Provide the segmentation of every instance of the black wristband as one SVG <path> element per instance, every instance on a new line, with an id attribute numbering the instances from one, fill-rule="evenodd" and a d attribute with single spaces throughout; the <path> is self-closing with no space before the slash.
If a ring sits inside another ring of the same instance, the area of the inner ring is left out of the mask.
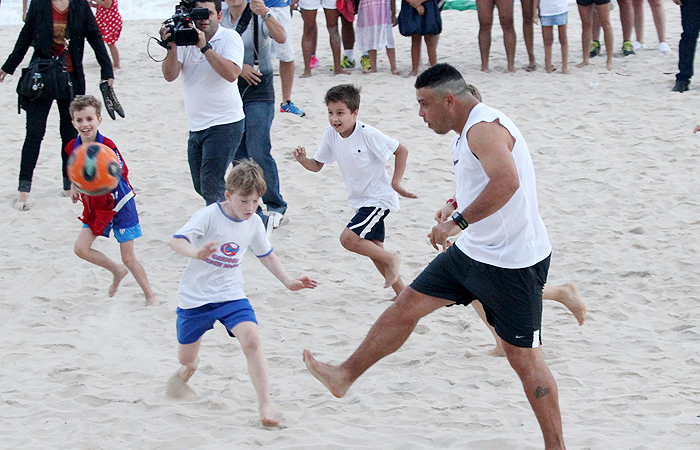
<path id="1" fill-rule="evenodd" d="M 459 227 L 462 231 L 468 227 L 468 223 L 464 218 L 459 211 L 455 211 L 451 216 L 452 219 Z"/>
<path id="2" fill-rule="evenodd" d="M 210 43 L 208 41 L 205 46 L 201 48 L 201 51 L 203 54 L 208 50 L 212 49 L 212 47 Z"/>

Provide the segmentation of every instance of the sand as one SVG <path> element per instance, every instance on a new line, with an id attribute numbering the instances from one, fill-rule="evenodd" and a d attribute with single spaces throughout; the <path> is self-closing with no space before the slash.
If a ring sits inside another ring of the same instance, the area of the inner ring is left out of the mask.
<path id="1" fill-rule="evenodd" d="M 198 397 L 192 400 L 173 400 L 165 396 L 166 380 L 177 367 L 175 325 L 178 280 L 187 261 L 166 246 L 171 236 L 203 203 L 191 187 L 185 151 L 187 132 L 180 82 L 166 83 L 146 51 L 147 36 L 157 34 L 158 21 L 126 22 L 119 44 L 123 68 L 117 71 L 115 87 L 128 118 L 104 121 L 100 131 L 117 142 L 130 167 L 144 234 L 135 249 L 164 305 L 146 309 L 139 287 L 129 275 L 114 298 L 107 298 L 110 274 L 77 258 L 71 250 L 79 229 L 80 207 L 61 197 L 57 112 L 52 112 L 33 184 L 33 208 L 26 213 L 13 210 L 25 116 L 16 114 L 15 76 L 8 76 L 0 90 L 6 174 L 1 178 L 0 314 L 4 317 L 0 341 L 0 449 L 211 449 L 216 448 L 321 449 L 542 449 L 541 434 L 518 379 L 504 358 L 490 357 L 491 337 L 471 308 L 443 309 L 422 320 L 404 347 L 369 370 L 341 400 L 333 397 L 304 368 L 301 349 L 309 347 L 321 361 L 340 362 L 356 347 L 393 296 L 369 260 L 344 251 L 337 238 L 352 214 L 337 165 L 316 174 L 305 171 L 290 155 L 296 144 L 314 151 L 327 124 L 323 95 L 330 86 L 348 81 L 362 86 L 361 119 L 401 141 L 410 151 L 404 186 L 420 196 L 415 200 L 403 199 L 400 213 L 389 215 L 387 248 L 402 255 L 402 277 L 409 283 L 436 254 L 426 239 L 436 211 L 454 191 L 449 136 L 436 136 L 418 117 L 412 79 L 390 75 L 385 54 L 379 52 L 379 74 L 331 77 L 330 56 L 323 19 L 319 14 L 319 67 L 310 79 L 295 79 L 293 99 L 308 117 L 277 114 L 271 136 L 290 222 L 272 234 L 275 249 L 290 275 L 309 274 L 321 283 L 315 291 L 289 292 L 252 257 L 245 260 L 246 291 L 256 311 L 270 367 L 272 393 L 284 427 L 272 431 L 259 425 L 255 395 L 239 345 L 219 325 L 204 338 L 200 368 L 190 382 Z M 554 247 L 550 283 L 576 282 L 588 307 L 588 318 L 581 328 L 567 309 L 547 301 L 543 321 L 544 355 L 558 383 L 565 436 L 569 449 L 700 449 L 700 271 L 697 267 L 700 249 L 699 193 L 700 136 L 691 132 L 700 119 L 698 86 L 683 94 L 670 93 L 676 71 L 680 18 L 678 8 L 666 2 L 670 56 L 658 53 L 651 15 L 647 7 L 647 49 L 623 59 L 617 11 L 613 13 L 616 40 L 613 72 L 604 69 L 604 58 L 593 58 L 591 68 L 575 69 L 580 59 L 580 22 L 575 5 L 569 7 L 570 75 L 544 73 L 542 41 L 536 26 L 537 73 L 501 74 L 506 65 L 500 30 L 495 26 L 490 75 L 479 72 L 476 12 L 445 11 L 438 60 L 452 63 L 481 91 L 487 103 L 509 114 L 528 139 L 537 172 L 540 207 Z M 410 41 L 395 32 L 399 70 L 410 72 Z M 97 95 L 98 67 L 88 48 L 85 59 L 89 92 Z M 2 26 L 1 58 L 8 56 L 20 27 Z M 294 14 L 296 69 L 301 74 L 301 17 Z M 99 239 L 96 247 L 115 258 L 120 257 L 115 241 Z M 523 41 L 518 42 L 516 67 L 527 65 Z M 159 59 L 164 52 L 152 43 L 151 52 Z M 558 46 L 555 42 L 554 64 L 560 66 Z"/>

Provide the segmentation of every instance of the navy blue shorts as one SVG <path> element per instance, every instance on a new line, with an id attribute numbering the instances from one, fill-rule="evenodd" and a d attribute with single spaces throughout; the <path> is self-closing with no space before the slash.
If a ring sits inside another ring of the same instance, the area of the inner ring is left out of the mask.
<path id="1" fill-rule="evenodd" d="M 383 242 L 385 238 L 385 230 L 384 219 L 391 212 L 387 209 L 377 207 L 361 207 L 348 224 L 347 227 L 361 238 L 371 240 L 375 240 Z"/>
<path id="2" fill-rule="evenodd" d="M 483 304 L 488 321 L 503 340 L 517 347 L 534 348 L 540 345 L 541 318 L 542 314 L 542 291 L 547 278 L 550 261 L 550 256 L 530 267 L 519 269 L 506 269 L 479 262 L 470 258 L 453 245 L 435 258 L 411 284 L 411 288 L 423 294 L 455 302 L 457 304 L 466 305 L 477 299 Z"/>
<path id="3" fill-rule="evenodd" d="M 207 331 L 213 328 L 214 323 L 218 320 L 225 326 L 230 336 L 234 337 L 230 330 L 239 323 L 246 322 L 253 322 L 257 324 L 257 320 L 251 305 L 247 299 L 241 299 L 232 301 L 207 304 L 196 308 L 188 309 L 177 308 L 177 320 L 176 324 L 177 332 L 177 339 L 180 344 L 190 344 L 195 342 Z"/>

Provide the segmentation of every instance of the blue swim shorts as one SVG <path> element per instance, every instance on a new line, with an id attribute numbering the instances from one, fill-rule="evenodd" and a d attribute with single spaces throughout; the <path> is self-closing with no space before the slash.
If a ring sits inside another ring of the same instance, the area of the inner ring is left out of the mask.
<path id="1" fill-rule="evenodd" d="M 128 242 L 142 236 L 140 224 L 125 228 L 117 228 L 113 227 L 113 223 L 109 223 L 105 228 L 103 232 L 102 236 L 108 238 L 110 235 L 110 231 L 113 231 L 114 236 L 116 240 L 120 243 Z M 89 228 L 88 224 L 83 224 L 83 228 Z"/>
<path id="2" fill-rule="evenodd" d="M 218 319 L 226 328 L 230 336 L 234 337 L 230 330 L 241 322 L 251 322 L 258 323 L 252 307 L 247 299 L 238 300 L 207 304 L 196 308 L 188 309 L 177 308 L 177 320 L 176 325 L 178 342 L 184 345 L 196 342 L 207 331 L 213 328 L 214 324 Z"/>
<path id="3" fill-rule="evenodd" d="M 566 25 L 568 21 L 568 12 L 564 12 L 564 13 L 556 15 L 550 16 L 541 16 L 540 21 L 542 26 L 559 26 Z"/>
<path id="4" fill-rule="evenodd" d="M 385 238 L 385 230 L 384 219 L 391 212 L 387 209 L 378 207 L 362 207 L 346 226 L 361 238 L 369 240 L 377 240 L 383 242 Z"/>

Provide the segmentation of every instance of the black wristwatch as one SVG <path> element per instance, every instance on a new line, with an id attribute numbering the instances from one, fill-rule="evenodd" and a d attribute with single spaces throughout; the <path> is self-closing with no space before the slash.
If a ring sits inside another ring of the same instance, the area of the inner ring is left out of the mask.
<path id="1" fill-rule="evenodd" d="M 452 220 L 458 225 L 461 230 L 463 230 L 467 228 L 469 224 L 467 222 L 459 211 L 455 211 L 451 216 Z"/>
<path id="2" fill-rule="evenodd" d="M 201 48 L 201 53 L 203 54 L 207 51 L 211 49 L 212 49 L 212 47 L 210 43 L 208 41 L 205 46 Z"/>

